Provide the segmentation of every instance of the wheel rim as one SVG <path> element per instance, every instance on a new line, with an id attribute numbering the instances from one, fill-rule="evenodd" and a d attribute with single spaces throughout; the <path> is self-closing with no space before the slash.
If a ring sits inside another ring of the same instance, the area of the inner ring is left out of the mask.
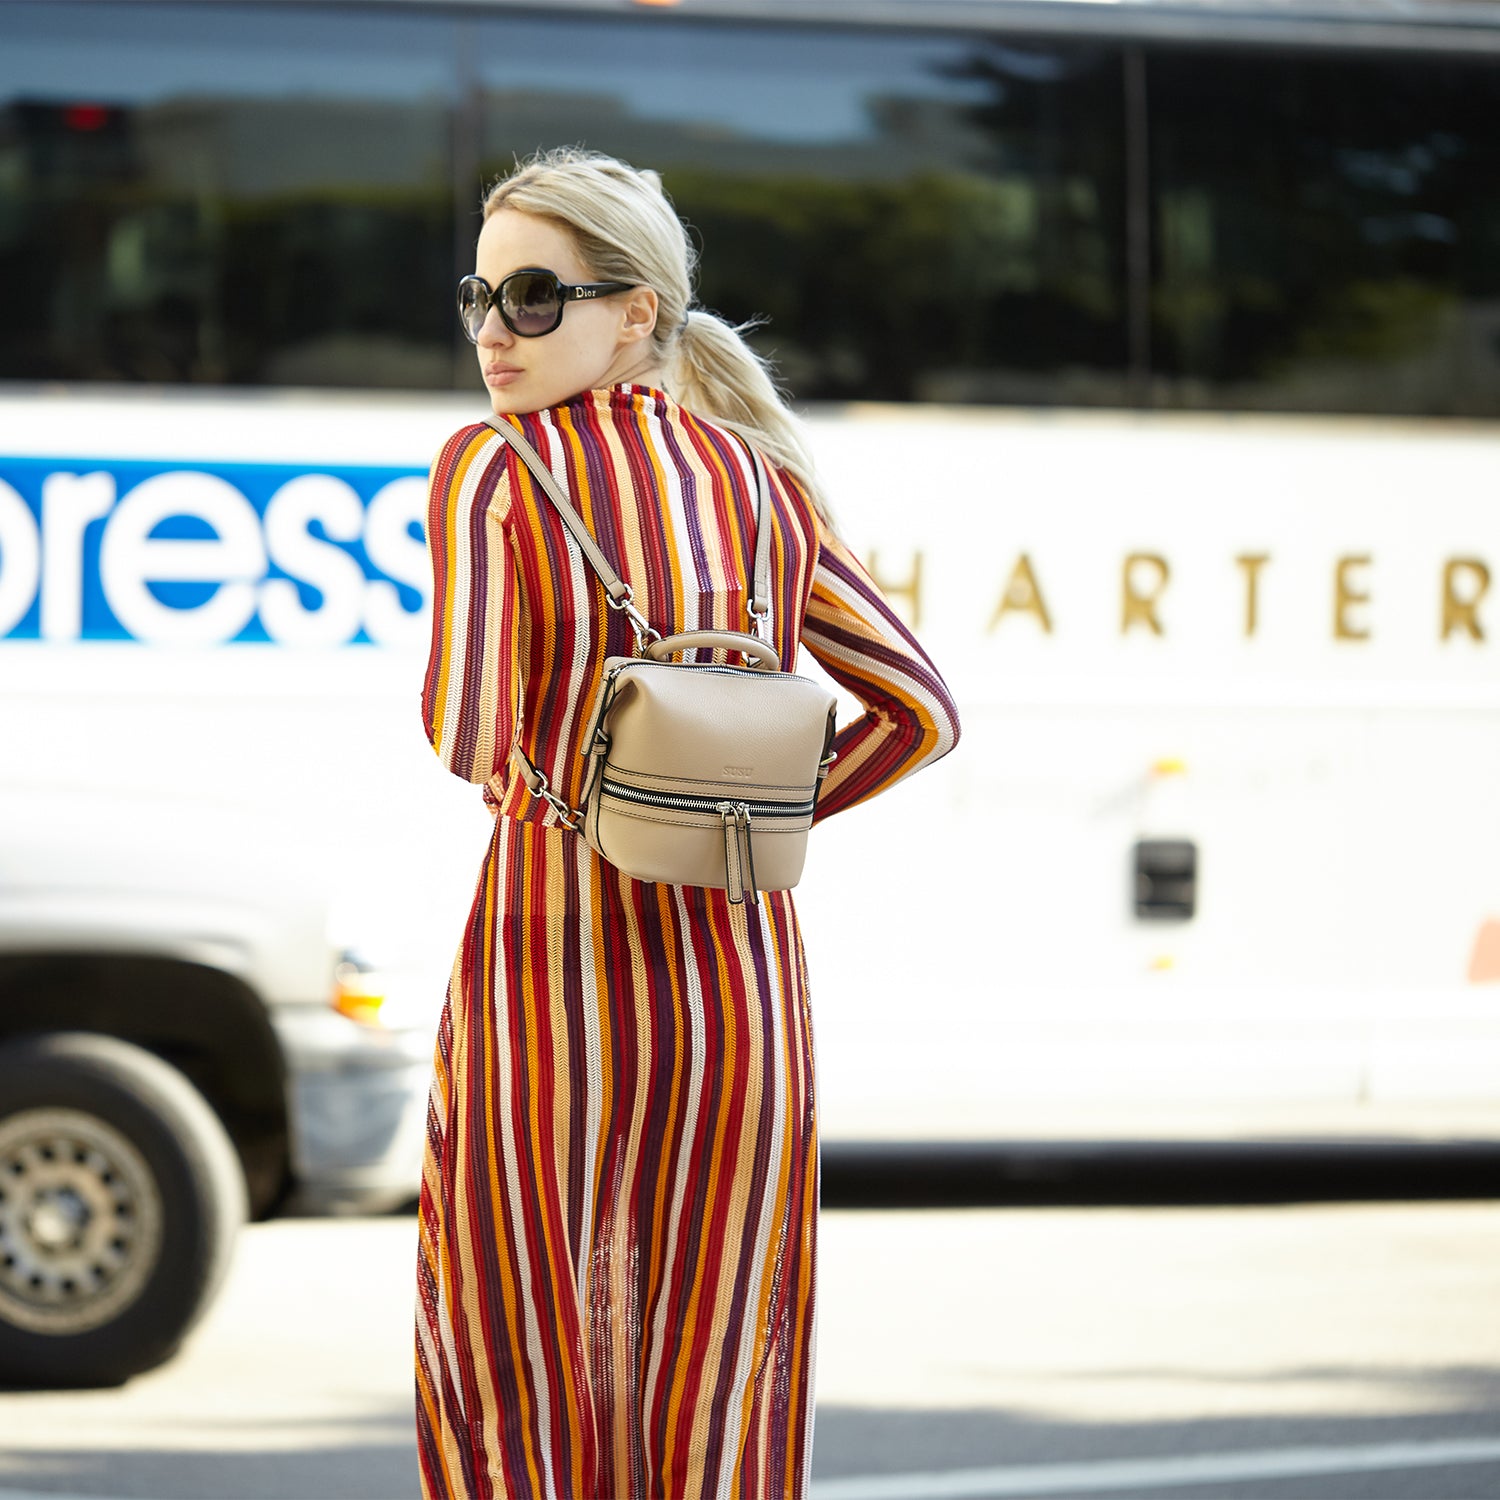
<path id="1" fill-rule="evenodd" d="M 157 1183 L 143 1155 L 122 1132 L 96 1116 L 74 1109 L 48 1108 L 23 1111 L 0 1120 L 0 1318 L 27 1330 L 56 1335 L 80 1334 L 113 1320 L 140 1294 L 159 1258 L 162 1235 L 162 1197 Z"/>

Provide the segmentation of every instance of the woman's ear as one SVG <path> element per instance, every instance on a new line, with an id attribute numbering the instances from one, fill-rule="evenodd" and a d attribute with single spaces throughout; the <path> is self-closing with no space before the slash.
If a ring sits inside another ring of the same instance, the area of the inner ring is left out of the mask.
<path id="1" fill-rule="evenodd" d="M 636 341 L 650 337 L 654 330 L 658 314 L 658 296 L 653 288 L 643 286 L 633 289 L 624 303 L 622 326 L 622 338 L 627 341 Z"/>

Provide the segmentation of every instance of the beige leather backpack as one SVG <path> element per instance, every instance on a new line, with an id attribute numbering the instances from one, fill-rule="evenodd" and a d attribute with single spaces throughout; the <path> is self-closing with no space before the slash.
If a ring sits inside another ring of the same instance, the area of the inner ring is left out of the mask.
<path id="1" fill-rule="evenodd" d="M 747 442 L 757 476 L 757 528 L 753 585 L 747 609 L 753 632 L 693 631 L 662 637 L 634 606 L 630 587 L 619 578 L 535 449 L 511 425 L 486 419 L 529 467 L 607 590 L 609 606 L 627 613 L 640 656 L 609 658 L 590 714 L 583 805 L 575 810 L 559 797 L 517 742 L 512 760 L 530 790 L 555 808 L 563 825 L 581 834 L 601 856 L 637 880 L 726 889 L 731 903 L 797 885 L 818 791 L 833 760 L 836 696 L 823 685 L 780 669 L 778 655 L 768 642 L 770 529 L 768 483 L 761 455 Z M 671 659 L 696 647 L 740 654 L 746 665 Z"/>

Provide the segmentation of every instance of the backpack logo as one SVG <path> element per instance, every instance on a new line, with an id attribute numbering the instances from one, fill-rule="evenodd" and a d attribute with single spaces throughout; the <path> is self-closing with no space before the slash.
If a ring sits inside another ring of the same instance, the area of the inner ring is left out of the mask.
<path id="1" fill-rule="evenodd" d="M 754 766 L 725 765 L 723 769 L 726 776 L 740 780 L 747 780 L 754 774 Z"/>

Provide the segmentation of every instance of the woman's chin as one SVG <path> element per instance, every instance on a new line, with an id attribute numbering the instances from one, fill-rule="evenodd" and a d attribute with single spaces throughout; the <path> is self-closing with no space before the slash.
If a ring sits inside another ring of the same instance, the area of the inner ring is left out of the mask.
<path id="1" fill-rule="evenodd" d="M 491 408 L 495 414 L 501 416 L 531 411 L 533 407 L 521 393 L 490 387 L 489 392 Z"/>

